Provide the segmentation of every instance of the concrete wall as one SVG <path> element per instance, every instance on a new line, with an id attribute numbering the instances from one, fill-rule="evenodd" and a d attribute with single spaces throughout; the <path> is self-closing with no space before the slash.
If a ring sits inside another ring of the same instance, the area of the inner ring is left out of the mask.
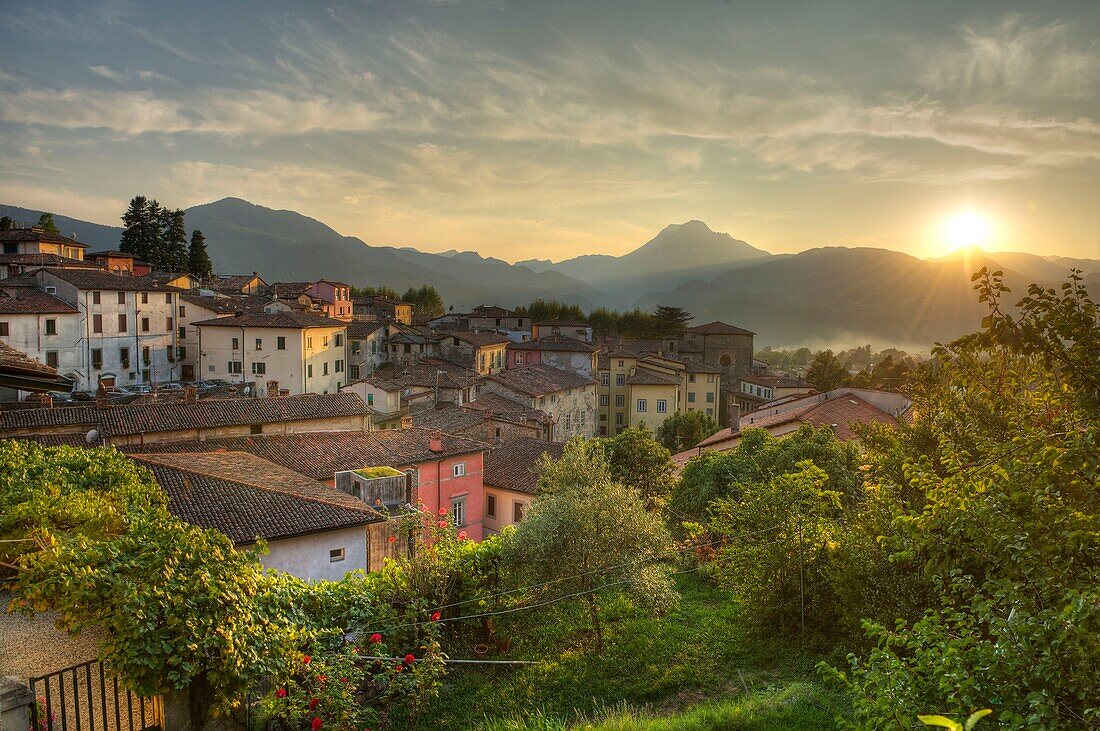
<path id="1" fill-rule="evenodd" d="M 177 344 L 183 351 L 180 361 L 182 365 L 181 374 L 182 380 L 202 380 L 211 376 L 202 374 L 199 361 L 199 328 L 192 323 L 216 318 L 231 316 L 231 313 L 219 313 L 211 309 L 181 299 L 178 304 L 177 315 Z"/>
<path id="2" fill-rule="evenodd" d="M 347 381 L 346 327 L 279 328 L 202 326 L 200 330 L 200 365 L 198 379 L 221 378 L 234 383 L 255 383 L 258 394 L 264 394 L 267 381 L 276 380 L 292 394 L 311 393 L 335 393 Z M 234 374 L 229 371 L 229 362 L 241 362 L 242 374 Z M 263 363 L 264 373 L 253 373 L 253 365 Z M 278 350 L 278 337 L 285 337 L 285 349 Z M 238 348 L 232 348 L 236 337 Z"/>
<path id="3" fill-rule="evenodd" d="M 105 439 L 108 443 L 118 445 L 136 445 L 153 443 L 203 440 L 243 436 L 252 434 L 252 425 L 247 424 L 236 425 L 149 433 L 136 435 L 112 436 Z M 301 433 L 319 431 L 371 431 L 371 422 L 368 415 L 361 416 L 346 416 L 266 423 L 261 425 L 261 433 L 267 435 Z M 86 427 L 81 430 L 71 430 L 63 433 L 86 433 Z"/>
<path id="4" fill-rule="evenodd" d="M 348 528 L 270 541 L 268 555 L 261 557 L 261 561 L 265 567 L 283 571 L 308 581 L 324 580 L 335 581 L 342 579 L 349 571 L 368 568 L 366 541 L 366 526 L 356 526 Z M 345 556 L 343 561 L 330 561 L 330 550 L 344 548 Z"/>
<path id="5" fill-rule="evenodd" d="M 665 385 L 635 385 L 630 386 L 630 399 L 627 405 L 629 416 L 629 426 L 638 426 L 645 425 L 653 432 L 667 418 L 677 411 L 677 387 L 671 384 Z M 658 401 L 664 401 L 664 412 L 658 412 Z M 645 406 L 644 412 L 639 409 L 639 401 L 643 401 Z"/>
<path id="6" fill-rule="evenodd" d="M 554 419 L 552 440 L 557 441 L 566 441 L 574 435 L 589 437 L 595 436 L 598 428 L 598 403 L 595 383 L 538 397 L 532 397 L 512 390 L 505 385 L 493 380 L 487 380 L 480 386 L 484 391 L 498 394 L 519 402 L 544 411 Z"/>
<path id="7" fill-rule="evenodd" d="M 493 496 L 494 508 L 494 515 L 485 514 L 484 523 L 487 532 L 498 533 L 506 526 L 515 524 L 515 510 L 517 503 L 524 514 L 535 497 L 525 493 L 485 485 L 484 490 L 487 507 L 489 502 L 489 497 Z"/>
<path id="8" fill-rule="evenodd" d="M 0 321 L 8 324 L 9 335 L 0 338 L 6 344 L 44 363 L 48 363 L 48 353 L 52 352 L 57 354 L 58 372 L 63 375 L 70 374 L 79 375 L 83 370 L 81 342 L 83 333 L 83 321 L 80 315 L 75 313 L 59 314 L 0 314 Z M 46 334 L 46 320 L 55 320 L 56 334 L 50 335 Z"/>

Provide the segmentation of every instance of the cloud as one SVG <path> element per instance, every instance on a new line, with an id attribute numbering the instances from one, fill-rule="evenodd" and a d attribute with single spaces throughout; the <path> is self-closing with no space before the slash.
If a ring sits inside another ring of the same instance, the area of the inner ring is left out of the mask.
<path id="1" fill-rule="evenodd" d="M 87 67 L 96 75 L 121 84 L 136 82 L 175 82 L 171 77 L 152 70 L 133 70 L 119 71 L 104 65 L 98 65 Z"/>

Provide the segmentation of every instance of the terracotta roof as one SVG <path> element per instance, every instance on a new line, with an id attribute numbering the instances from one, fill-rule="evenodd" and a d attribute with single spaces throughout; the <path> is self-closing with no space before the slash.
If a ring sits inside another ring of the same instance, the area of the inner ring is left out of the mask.
<path id="1" fill-rule="evenodd" d="M 0 341 L 0 385 L 34 391 L 63 390 L 72 386 L 68 379 L 60 378 L 55 369 Z"/>
<path id="2" fill-rule="evenodd" d="M 453 331 L 447 332 L 444 337 L 454 338 L 471 344 L 477 347 L 482 347 L 493 345 L 507 344 L 511 340 L 506 336 L 498 333 L 486 332 L 473 332 Z"/>
<path id="3" fill-rule="evenodd" d="M 474 308 L 467 316 L 473 317 L 492 318 L 510 318 L 519 317 L 515 311 L 504 308 L 494 305 L 481 305 Z"/>
<path id="4" fill-rule="evenodd" d="M 20 287 L 4 288 L 0 279 L 0 314 L 73 314 L 79 312 L 76 308 L 60 299 L 37 288 L 29 287 Z"/>
<path id="5" fill-rule="evenodd" d="M 216 275 L 209 284 L 210 288 L 223 292 L 240 292 L 255 279 L 259 279 L 262 283 L 263 281 L 257 274 L 246 274 L 242 275 Z"/>
<path id="6" fill-rule="evenodd" d="M 721 368 L 703 363 L 690 360 L 684 360 L 683 362 L 685 369 L 688 373 L 696 373 L 719 374 L 724 373 Z"/>
<path id="7" fill-rule="evenodd" d="M 634 373 L 625 378 L 628 385 L 679 385 L 680 381 L 678 377 L 644 368 L 636 367 Z"/>
<path id="8" fill-rule="evenodd" d="M 588 328 L 592 327 L 588 323 L 575 321 L 549 320 L 533 323 L 540 327 L 567 327 Z"/>
<path id="9" fill-rule="evenodd" d="M 234 299 L 222 297 L 202 296 L 197 294 L 187 293 L 180 294 L 180 299 L 185 302 L 194 305 L 205 308 L 217 313 L 234 314 L 237 310 L 242 309 L 241 303 Z"/>
<path id="10" fill-rule="evenodd" d="M 574 352 L 592 353 L 598 350 L 595 346 L 580 340 L 561 335 L 553 335 L 533 340 L 509 344 L 509 350 L 532 351 L 532 350 L 543 351 Z"/>
<path id="11" fill-rule="evenodd" d="M 535 468 L 544 453 L 553 459 L 560 459 L 564 444 L 527 437 L 511 437 L 490 451 L 485 458 L 483 481 L 485 485 L 536 495 L 539 476 Z"/>
<path id="12" fill-rule="evenodd" d="M 754 332 L 719 321 L 714 321 L 706 324 L 685 329 L 685 332 L 690 333 L 706 335 L 713 334 L 755 334 Z"/>
<path id="13" fill-rule="evenodd" d="M 410 411 L 414 426 L 429 429 L 437 429 L 447 434 L 461 434 L 468 430 L 482 425 L 490 416 L 489 412 L 467 409 L 453 403 L 436 404 L 430 401 L 421 408 Z"/>
<path id="14" fill-rule="evenodd" d="M 526 405 L 502 395 L 490 392 L 484 392 L 475 399 L 464 404 L 462 408 L 477 409 L 487 411 L 497 417 L 508 421 L 519 422 L 524 420 L 541 424 L 551 423 L 552 419 L 549 414 L 539 409 L 534 409 Z"/>
<path id="15" fill-rule="evenodd" d="M 363 525 L 384 519 L 362 501 L 303 475 L 247 453 L 230 451 L 198 453 L 157 453 L 129 456 L 151 470 L 158 483 L 169 496 L 168 509 L 183 520 L 203 528 L 219 530 L 237 544 L 253 543 L 257 538 L 270 540 Z"/>
<path id="16" fill-rule="evenodd" d="M 97 258 L 101 257 L 120 258 L 124 258 L 135 259 L 134 255 L 116 250 L 100 250 L 102 251 L 88 252 L 85 254 L 85 258 L 89 258 L 93 257 Z"/>
<path id="17" fill-rule="evenodd" d="M 347 323 L 347 329 L 348 337 L 357 339 L 362 338 L 366 338 L 381 329 L 385 327 L 385 323 L 378 321 L 367 321 L 358 320 Z"/>
<path id="18" fill-rule="evenodd" d="M 0 430 L 10 430 L 43 427 L 74 426 L 85 426 L 90 429 L 97 425 L 97 410 L 94 404 L 77 406 L 10 410 L 0 410 Z"/>
<path id="19" fill-rule="evenodd" d="M 117 274 L 98 269 L 45 268 L 38 271 L 39 274 L 46 273 L 84 290 L 135 291 L 179 292 L 180 290 L 152 280 L 147 277 L 136 277 L 126 274 Z"/>
<path id="20" fill-rule="evenodd" d="M 798 388 L 800 387 L 813 388 L 814 385 L 800 379 L 787 376 L 777 375 L 758 375 L 748 374 L 740 377 L 740 380 L 748 383 L 775 388 Z"/>
<path id="21" fill-rule="evenodd" d="M 536 397 L 555 392 L 595 384 L 593 380 L 575 373 L 539 363 L 510 369 L 486 377 L 500 384 L 515 392 L 529 396 Z"/>
<path id="22" fill-rule="evenodd" d="M 373 466 L 409 467 L 459 455 L 480 453 L 490 446 L 479 441 L 443 434 L 441 452 L 430 451 L 430 429 L 414 428 L 371 431 L 310 432 L 291 434 L 246 436 L 195 441 L 162 443 L 140 446 L 120 447 L 124 452 L 135 454 L 150 452 L 202 452 L 223 449 L 249 453 L 317 480 L 331 480 L 336 472 Z"/>
<path id="23" fill-rule="evenodd" d="M 296 297 L 304 293 L 312 287 L 313 282 L 275 282 L 270 285 L 275 295 L 281 297 Z"/>
<path id="24" fill-rule="evenodd" d="M 72 238 L 55 233 L 50 233 L 38 228 L 15 228 L 7 230 L 0 230 L 0 242 L 40 242 L 57 243 L 84 248 L 88 246 Z"/>
<path id="25" fill-rule="evenodd" d="M 283 328 L 302 329 L 316 327 L 345 327 L 347 323 L 321 315 L 316 315 L 294 310 L 272 313 L 259 312 L 245 313 L 231 317 L 215 318 L 192 323 L 199 326 L 228 327 Z"/>
<path id="26" fill-rule="evenodd" d="M 0 254 L 0 264 L 12 264 L 30 267 L 36 266 L 41 267 L 81 267 L 95 269 L 101 269 L 100 265 L 94 262 L 87 261 L 55 254 L 29 253 L 25 254 Z"/>
<path id="27" fill-rule="evenodd" d="M 88 446 L 85 435 L 81 433 L 68 433 L 66 434 L 39 434 L 21 435 L 17 437 L 6 437 L 0 436 L 0 439 L 10 439 L 34 442 L 44 447 L 67 446 L 86 447 Z"/>

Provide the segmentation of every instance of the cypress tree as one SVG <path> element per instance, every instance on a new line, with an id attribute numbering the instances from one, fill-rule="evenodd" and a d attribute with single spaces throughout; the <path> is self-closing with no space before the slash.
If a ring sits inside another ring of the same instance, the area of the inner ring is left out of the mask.
<path id="1" fill-rule="evenodd" d="M 188 255 L 188 271 L 197 278 L 204 281 L 212 277 L 212 264 L 206 248 L 205 238 L 201 230 L 196 229 L 192 233 Z"/>
<path id="2" fill-rule="evenodd" d="M 164 207 L 160 215 L 160 260 L 159 265 L 163 270 L 173 272 L 188 272 L 189 266 L 188 245 L 184 220 L 185 212 L 181 209 L 172 210 Z"/>
<path id="3" fill-rule="evenodd" d="M 53 214 L 49 212 L 43 212 L 40 217 L 37 225 L 48 233 L 58 234 L 59 230 L 54 220 Z"/>
<path id="4" fill-rule="evenodd" d="M 162 231 L 165 223 L 164 219 L 165 209 L 161 207 L 156 199 L 150 199 L 147 211 L 147 217 L 143 225 L 142 235 L 147 255 L 146 261 L 155 269 L 164 270 L 164 253 L 162 243 Z"/>
<path id="5" fill-rule="evenodd" d="M 131 200 L 127 210 L 122 217 L 124 227 L 120 242 L 120 250 L 144 261 L 148 260 L 150 253 L 147 247 L 146 232 L 149 213 L 149 205 L 146 196 L 136 196 Z"/>

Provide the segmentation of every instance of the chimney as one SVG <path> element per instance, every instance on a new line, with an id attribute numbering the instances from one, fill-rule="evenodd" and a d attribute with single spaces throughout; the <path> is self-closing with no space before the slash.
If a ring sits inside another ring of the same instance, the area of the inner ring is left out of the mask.
<path id="1" fill-rule="evenodd" d="M 101 380 L 98 386 L 96 394 L 96 407 L 99 409 L 104 409 L 110 406 L 110 401 L 105 386 Z"/>
<path id="2" fill-rule="evenodd" d="M 439 430 L 434 430 L 430 433 L 429 440 L 429 450 L 435 453 L 442 452 L 442 432 Z"/>
<path id="3" fill-rule="evenodd" d="M 411 416 L 406 414 L 401 417 L 400 428 L 403 429 L 407 429 L 412 428 L 413 424 L 413 420 Z"/>
<path id="4" fill-rule="evenodd" d="M 280 396 L 279 381 L 277 380 L 268 380 L 266 386 L 267 384 L 267 395 L 270 397 Z"/>
<path id="5" fill-rule="evenodd" d="M 737 428 L 739 426 L 741 414 L 740 404 L 733 400 L 731 395 L 731 402 L 729 405 L 728 409 L 730 420 L 730 426 Z"/>
<path id="6" fill-rule="evenodd" d="M 43 392 L 36 392 L 28 395 L 25 400 L 29 403 L 35 404 L 36 407 L 41 408 L 51 408 L 53 405 L 53 398 L 49 393 Z"/>
<path id="7" fill-rule="evenodd" d="M 197 396 L 198 392 L 196 387 L 192 386 L 186 386 L 184 389 L 184 404 L 195 404 L 197 401 Z"/>

